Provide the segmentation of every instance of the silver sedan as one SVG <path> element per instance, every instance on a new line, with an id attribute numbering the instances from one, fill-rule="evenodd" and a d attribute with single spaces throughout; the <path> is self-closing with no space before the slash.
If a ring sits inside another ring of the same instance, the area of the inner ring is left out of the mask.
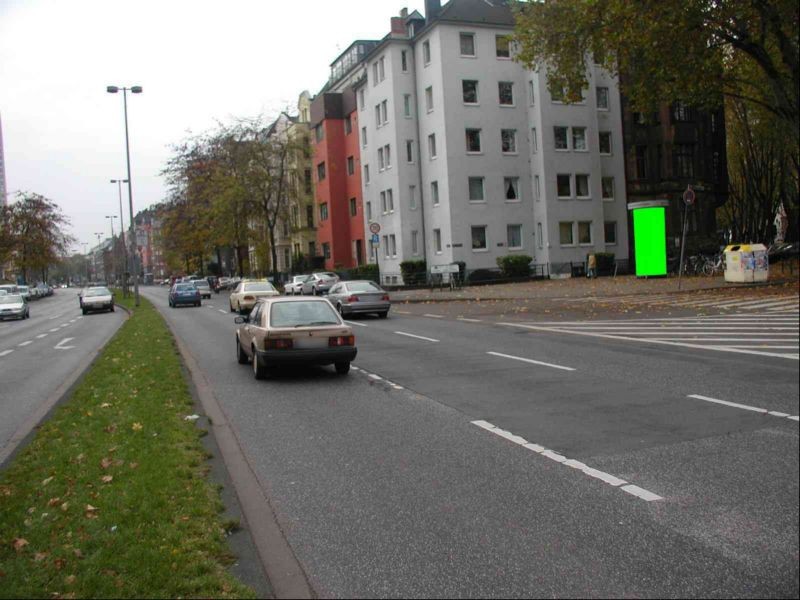
<path id="1" fill-rule="evenodd" d="M 367 280 L 361 281 L 350 281 L 337 283 L 330 290 L 328 299 L 341 315 L 376 313 L 382 318 L 387 318 L 391 304 L 389 294 L 375 283 Z"/>

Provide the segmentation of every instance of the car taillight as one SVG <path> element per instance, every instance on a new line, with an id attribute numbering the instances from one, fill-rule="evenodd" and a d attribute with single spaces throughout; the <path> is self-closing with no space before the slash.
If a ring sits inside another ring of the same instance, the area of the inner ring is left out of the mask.
<path id="1" fill-rule="evenodd" d="M 270 350 L 293 349 L 293 339 L 265 339 L 265 349 Z"/>
<path id="2" fill-rule="evenodd" d="M 390 298 L 388 294 L 384 294 L 381 299 L 383 301 L 390 301 Z"/>
<path id="3" fill-rule="evenodd" d="M 354 346 L 355 344 L 355 339 L 353 335 L 349 336 L 345 336 L 329 337 L 329 347 Z"/>
<path id="4" fill-rule="evenodd" d="M 352 295 L 347 298 L 347 302 L 353 303 L 354 302 L 359 302 L 359 297 L 355 295 Z"/>
<path id="5" fill-rule="evenodd" d="M 248 301 L 253 300 L 255 300 L 255 297 L 251 295 L 245 295 L 243 299 Z"/>

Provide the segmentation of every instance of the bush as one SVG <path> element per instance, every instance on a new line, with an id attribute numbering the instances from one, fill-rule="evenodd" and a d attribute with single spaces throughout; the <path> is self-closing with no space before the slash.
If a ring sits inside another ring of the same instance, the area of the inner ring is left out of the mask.
<path id="1" fill-rule="evenodd" d="M 602 252 L 600 253 L 595 253 L 597 272 L 610 273 L 614 272 L 615 260 L 615 253 Z"/>
<path id="2" fill-rule="evenodd" d="M 469 274 L 469 282 L 473 283 L 498 280 L 503 278 L 503 276 L 500 272 L 494 271 L 487 269 L 477 269 Z"/>
<path id="3" fill-rule="evenodd" d="M 526 277 L 530 275 L 530 264 L 533 260 L 532 257 L 525 255 L 506 255 L 508 256 L 498 257 L 496 261 L 502 272 L 503 276 L 510 278 Z"/>
<path id="4" fill-rule="evenodd" d="M 349 274 L 350 278 L 355 280 L 360 279 L 371 280 L 377 282 L 379 277 L 378 264 L 366 264 L 350 270 Z"/>
<path id="5" fill-rule="evenodd" d="M 426 277 L 427 266 L 425 260 L 414 260 L 410 261 L 404 261 L 400 263 L 400 267 L 404 283 L 407 285 L 411 285 L 425 283 L 427 276 Z"/>

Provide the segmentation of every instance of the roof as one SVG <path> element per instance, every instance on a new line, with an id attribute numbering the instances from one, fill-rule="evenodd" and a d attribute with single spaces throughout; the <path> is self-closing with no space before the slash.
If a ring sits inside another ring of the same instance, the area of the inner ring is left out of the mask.
<path id="1" fill-rule="evenodd" d="M 451 0 L 444 6 L 435 20 L 511 26 L 515 25 L 514 17 L 507 0 Z"/>

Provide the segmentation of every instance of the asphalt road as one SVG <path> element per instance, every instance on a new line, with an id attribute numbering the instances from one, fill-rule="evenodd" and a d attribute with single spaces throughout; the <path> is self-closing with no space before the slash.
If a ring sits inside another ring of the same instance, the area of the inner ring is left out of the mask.
<path id="1" fill-rule="evenodd" d="M 353 321 L 359 349 L 355 372 L 338 378 L 331 368 L 292 370 L 265 382 L 255 381 L 249 368 L 234 361 L 235 325 L 224 293 L 196 308 L 168 309 L 164 288 L 147 288 L 143 293 L 157 304 L 203 370 L 314 589 L 321 597 L 744 596 L 798 596 L 798 361 L 790 356 L 768 356 L 592 336 L 499 324 L 500 320 L 394 314 L 387 320 L 364 318 Z"/>
<path id="2" fill-rule="evenodd" d="M 9 442 L 23 432 L 19 430 L 30 425 L 29 420 L 54 400 L 53 396 L 74 373 L 81 366 L 106 343 L 124 321 L 124 315 L 119 311 L 112 313 L 91 313 L 84 317 L 79 307 L 77 289 L 58 289 L 53 296 L 30 303 L 30 320 L 0 321 L 0 463 L 10 450 Z"/>

